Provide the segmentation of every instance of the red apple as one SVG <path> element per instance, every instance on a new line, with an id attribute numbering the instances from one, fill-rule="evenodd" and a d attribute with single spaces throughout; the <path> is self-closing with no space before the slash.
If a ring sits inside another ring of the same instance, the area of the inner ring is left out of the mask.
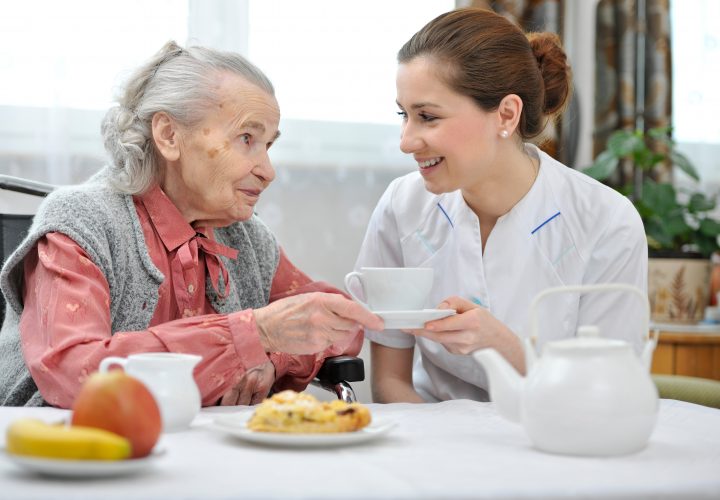
<path id="1" fill-rule="evenodd" d="M 150 453 L 159 438 L 162 428 L 162 421 L 160 411 L 156 401 L 148 389 L 141 381 L 118 370 L 114 370 L 106 373 L 94 373 L 86 380 L 73 404 L 72 425 L 80 425 L 104 429 L 123 436 L 129 440 L 132 446 L 132 458 L 144 457 Z"/>

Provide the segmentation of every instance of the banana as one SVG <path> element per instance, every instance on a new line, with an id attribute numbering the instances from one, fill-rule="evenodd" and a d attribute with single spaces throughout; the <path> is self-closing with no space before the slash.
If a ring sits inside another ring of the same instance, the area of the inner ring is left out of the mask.
<path id="1" fill-rule="evenodd" d="M 66 459 L 109 460 L 118 460 L 128 458 L 131 454 L 131 444 L 126 438 L 105 430 L 82 426 L 68 426 L 61 424 L 49 424 L 36 419 L 24 418 L 11 423 L 6 432 L 6 448 L 8 453 L 27 456 Z"/>

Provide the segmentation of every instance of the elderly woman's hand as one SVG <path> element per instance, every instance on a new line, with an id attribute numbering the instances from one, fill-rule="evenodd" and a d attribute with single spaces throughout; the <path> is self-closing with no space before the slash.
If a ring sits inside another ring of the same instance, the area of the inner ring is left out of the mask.
<path id="1" fill-rule="evenodd" d="M 268 361 L 243 373 L 233 388 L 223 395 L 221 401 L 221 405 L 254 405 L 260 402 L 267 396 L 275 381 L 275 368 L 272 362 Z"/>
<path id="2" fill-rule="evenodd" d="M 349 344 L 362 326 L 375 330 L 383 330 L 383 320 L 360 305 L 338 294 L 324 293 L 317 292 L 292 296 L 272 303 L 265 307 L 254 310 L 255 317 L 263 345 L 268 352 L 283 352 L 291 354 L 311 354 L 321 352 L 332 344 L 343 346 Z"/>

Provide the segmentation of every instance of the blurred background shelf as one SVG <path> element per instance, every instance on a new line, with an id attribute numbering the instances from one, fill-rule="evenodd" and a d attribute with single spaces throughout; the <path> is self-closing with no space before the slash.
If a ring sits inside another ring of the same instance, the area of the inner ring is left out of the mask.
<path id="1" fill-rule="evenodd" d="M 660 332 L 658 343 L 653 359 L 652 368 L 652 373 L 660 375 L 678 375 L 720 380 L 720 325 L 677 325 L 655 324 L 652 329 Z"/>

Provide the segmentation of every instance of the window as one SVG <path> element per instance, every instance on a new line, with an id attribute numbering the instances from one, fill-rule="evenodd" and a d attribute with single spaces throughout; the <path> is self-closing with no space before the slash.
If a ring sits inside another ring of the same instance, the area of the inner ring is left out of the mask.
<path id="1" fill-rule="evenodd" d="M 246 46 L 248 57 L 264 71 L 274 83 L 282 114 L 282 137 L 270 152 L 277 166 L 384 167 L 414 168 L 411 158 L 399 151 L 399 121 L 395 99 L 396 52 L 424 24 L 441 13 L 454 8 L 455 0 L 366 0 L 362 2 L 339 2 L 335 0 L 247 0 L 246 16 L 239 16 L 247 23 L 233 26 L 238 33 L 248 32 L 247 41 L 235 40 L 229 43 Z M 224 19 L 220 12 L 211 12 L 228 6 L 197 1 L 192 8 L 204 13 L 199 19 Z M 217 39 L 217 29 L 199 24 L 193 30 L 199 41 Z"/>
<path id="2" fill-rule="evenodd" d="M 10 2 L 3 6 L 3 12 L 0 18 L 0 73 L 4 76 L 0 80 L 0 105 L 46 108 L 56 106 L 63 108 L 105 110 L 111 105 L 112 89 L 124 72 L 140 63 L 171 37 L 182 42 L 187 38 L 187 0 L 165 0 L 150 2 L 142 0 L 125 0 L 114 7 L 92 0 L 30 0 L 23 2 Z"/>
<path id="3" fill-rule="evenodd" d="M 283 137 L 272 150 L 273 161 L 283 166 L 346 166 L 412 168 L 412 161 L 397 149 L 400 121 L 395 113 L 395 54 L 402 44 L 428 20 L 454 7 L 453 0 L 368 0 L 360 2 L 277 0 L 125 0 L 121 2 L 99 2 L 92 0 L 30 0 L 5 4 L 0 26 L 0 172 L 62 184 L 81 181 L 106 161 L 99 129 L 105 110 L 112 105 L 113 89 L 138 65 L 170 38 L 182 43 L 203 44 L 247 54 L 274 82 L 283 115 L 281 125 Z"/>
<path id="4" fill-rule="evenodd" d="M 265 71 L 275 83 L 285 118 L 334 122 L 373 123 L 398 125 L 395 102 L 396 52 L 423 24 L 443 12 L 453 8 L 453 1 L 406 1 L 367 0 L 363 2 L 339 2 L 335 0 L 314 0 L 308 3 L 295 0 L 256 1 L 250 1 L 248 50 L 250 59 Z"/>
<path id="5" fill-rule="evenodd" d="M 0 173 L 32 178 L 59 184 L 79 182 L 97 170 L 106 161 L 99 128 L 106 109 L 112 104 L 113 88 L 134 68 L 170 38 L 183 42 L 187 38 L 188 10 L 187 0 L 124 0 L 114 4 L 89 0 L 27 0 L 23 2 L 5 2 L 0 22 Z"/>
<path id="6" fill-rule="evenodd" d="M 717 21 L 720 17 L 720 2 L 714 0 L 671 1 L 672 56 L 673 72 L 673 120 L 674 134 L 680 149 L 692 159 L 700 172 L 701 180 L 706 188 L 717 191 L 720 186 L 720 128 L 717 124 L 717 118 L 720 114 L 720 95 L 717 89 L 720 78 L 720 35 L 717 30 Z M 680 183 L 688 181 L 678 174 Z"/>

